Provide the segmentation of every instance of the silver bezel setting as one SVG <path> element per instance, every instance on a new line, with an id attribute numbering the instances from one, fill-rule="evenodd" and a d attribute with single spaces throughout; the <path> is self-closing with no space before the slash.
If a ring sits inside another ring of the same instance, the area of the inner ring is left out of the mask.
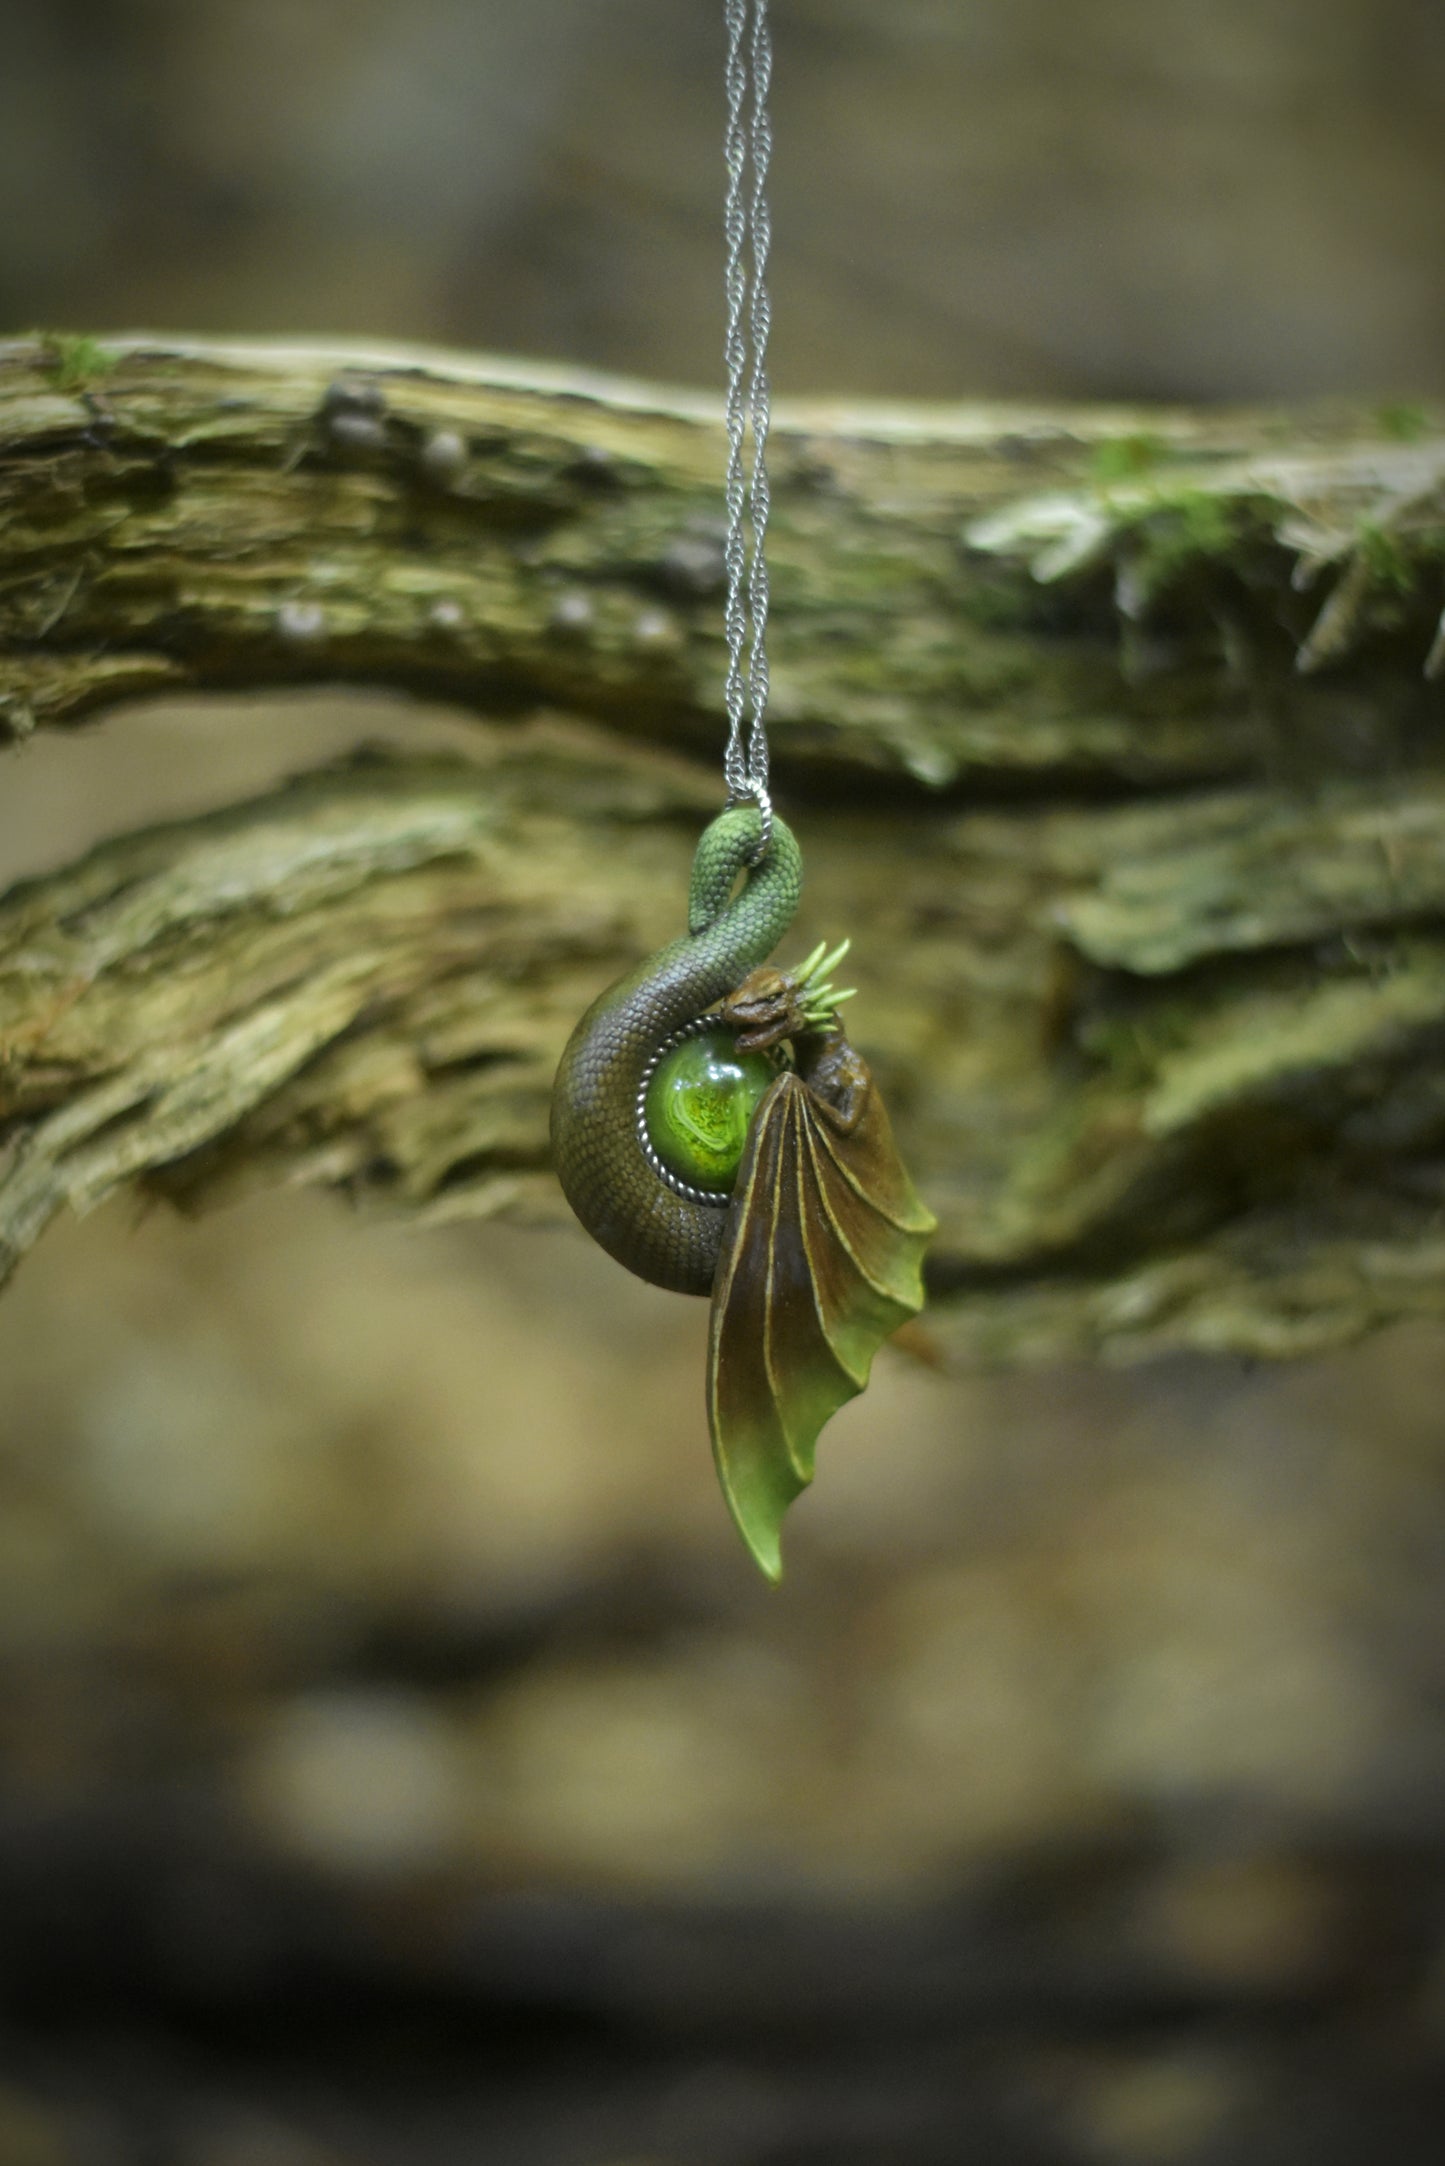
<path id="1" fill-rule="evenodd" d="M 642 1073 L 635 1102 L 635 1125 L 639 1144 L 651 1168 L 661 1181 L 675 1193 L 693 1203 L 725 1209 L 731 1201 L 733 1190 L 713 1191 L 688 1183 L 666 1166 L 653 1145 L 646 1125 L 646 1098 L 653 1075 L 664 1058 L 679 1045 L 694 1037 L 723 1026 L 717 1014 L 704 1014 L 671 1033 L 653 1051 Z"/>

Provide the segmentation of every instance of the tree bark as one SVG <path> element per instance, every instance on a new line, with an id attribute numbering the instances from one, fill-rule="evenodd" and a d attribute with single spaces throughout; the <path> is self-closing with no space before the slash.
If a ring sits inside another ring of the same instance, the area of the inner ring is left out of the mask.
<path id="1" fill-rule="evenodd" d="M 810 885 L 798 939 L 853 933 L 858 1036 L 888 1091 L 905 1148 L 940 1219 L 929 1333 L 945 1357 L 1121 1356 L 1176 1345 L 1290 1354 L 1445 1304 L 1445 785 L 1439 753 L 1445 430 L 1428 412 L 1215 415 L 980 409 L 782 413 L 773 455 L 774 739 L 779 795 L 804 837 Z M 692 839 L 718 797 L 722 670 L 719 422 L 708 401 L 442 355 L 152 341 L 37 340 L 0 349 L 0 721 L 12 737 L 78 720 L 134 694 L 347 681 L 462 702 L 478 716 L 472 760 L 361 759 L 204 818 L 125 837 L 0 899 L 0 1271 L 10 1269 L 56 1212 L 135 1185 L 200 1204 L 254 1180 L 319 1179 L 422 1215 L 558 1212 L 545 1142 L 549 1074 L 572 1018 L 607 978 L 677 929 Z"/>

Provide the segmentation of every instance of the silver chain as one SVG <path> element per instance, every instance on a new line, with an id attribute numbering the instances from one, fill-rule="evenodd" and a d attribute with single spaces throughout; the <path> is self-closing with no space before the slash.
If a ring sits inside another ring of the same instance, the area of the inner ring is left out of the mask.
<path id="1" fill-rule="evenodd" d="M 727 326 L 726 612 L 725 625 L 728 654 L 725 694 L 729 733 L 724 763 L 729 802 L 756 802 L 763 822 L 759 855 L 767 850 L 772 830 L 766 712 L 769 684 L 765 639 L 769 600 L 765 545 L 770 500 L 765 462 L 771 402 L 765 362 L 771 312 L 765 283 L 771 232 L 766 190 L 772 140 L 767 105 L 772 63 L 766 0 L 724 0 L 728 41 L 725 217 Z M 745 442 L 751 428 L 752 465 L 745 481 Z"/>

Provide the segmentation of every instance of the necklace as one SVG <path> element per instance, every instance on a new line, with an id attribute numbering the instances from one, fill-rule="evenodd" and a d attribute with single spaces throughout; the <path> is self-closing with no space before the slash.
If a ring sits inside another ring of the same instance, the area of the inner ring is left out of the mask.
<path id="1" fill-rule="evenodd" d="M 767 101 L 772 73 L 766 0 L 724 0 L 728 42 L 725 212 L 727 329 L 725 339 L 727 464 L 726 468 L 725 627 L 728 657 L 724 691 L 729 730 L 723 765 L 730 802 L 754 802 L 761 819 L 760 855 L 767 850 L 771 826 L 766 710 L 769 684 L 765 642 L 769 594 L 765 548 L 769 501 L 766 458 L 770 400 L 766 363 L 770 316 L 767 283 L 770 225 L 766 189 L 772 142 Z M 745 438 L 752 433 L 752 470 L 744 483 Z M 744 750 L 744 716 L 750 704 L 751 722 Z"/>
<path id="2" fill-rule="evenodd" d="M 922 1305 L 921 1257 L 934 1223 L 903 1168 L 877 1088 L 837 1014 L 850 995 L 829 982 L 848 945 L 820 946 L 791 972 L 766 962 L 797 910 L 803 870 L 798 842 L 771 802 L 766 724 L 768 333 L 770 47 L 766 0 L 727 0 L 726 256 L 726 804 L 698 841 L 691 874 L 687 931 L 602 993 L 577 1023 L 559 1064 L 551 1103 L 554 1163 L 572 1209 L 601 1246 L 644 1280 L 711 1299 L 706 1395 L 714 1457 L 724 1497 L 746 1545 L 769 1578 L 780 1577 L 782 1516 L 813 1476 L 816 1438 L 831 1414 L 864 1388 L 877 1346 Z"/>

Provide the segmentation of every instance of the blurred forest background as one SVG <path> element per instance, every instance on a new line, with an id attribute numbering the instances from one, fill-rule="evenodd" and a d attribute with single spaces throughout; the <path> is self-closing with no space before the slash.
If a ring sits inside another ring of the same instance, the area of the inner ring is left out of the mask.
<path id="1" fill-rule="evenodd" d="M 1439 2160 L 1445 2085 L 1445 1340 L 1421 1327 L 1287 1374 L 1193 1361 L 1137 1372 L 948 1379 L 900 1353 L 825 1438 L 820 1485 L 794 1513 L 784 1589 L 758 1584 L 715 1497 L 700 1400 L 703 1311 L 629 1281 L 578 1235 L 361 1228 L 324 1200 L 281 1195 L 197 1224 L 106 1212 L 49 1237 L 0 1306 L 0 2166 L 1123 2166 L 1326 2166 Z M 1216 399 L 1445 395 L 1445 10 L 1415 0 L 776 0 L 775 381 L 783 393 Z M 0 0 L 0 320 L 6 327 L 344 334 L 446 342 L 716 387 L 720 377 L 721 0 L 707 0 Z M 366 736 L 466 744 L 463 719 L 344 697 L 147 710 L 7 756 L 0 799 L 0 881 L 37 869 L 128 823 L 233 797 Z"/>

